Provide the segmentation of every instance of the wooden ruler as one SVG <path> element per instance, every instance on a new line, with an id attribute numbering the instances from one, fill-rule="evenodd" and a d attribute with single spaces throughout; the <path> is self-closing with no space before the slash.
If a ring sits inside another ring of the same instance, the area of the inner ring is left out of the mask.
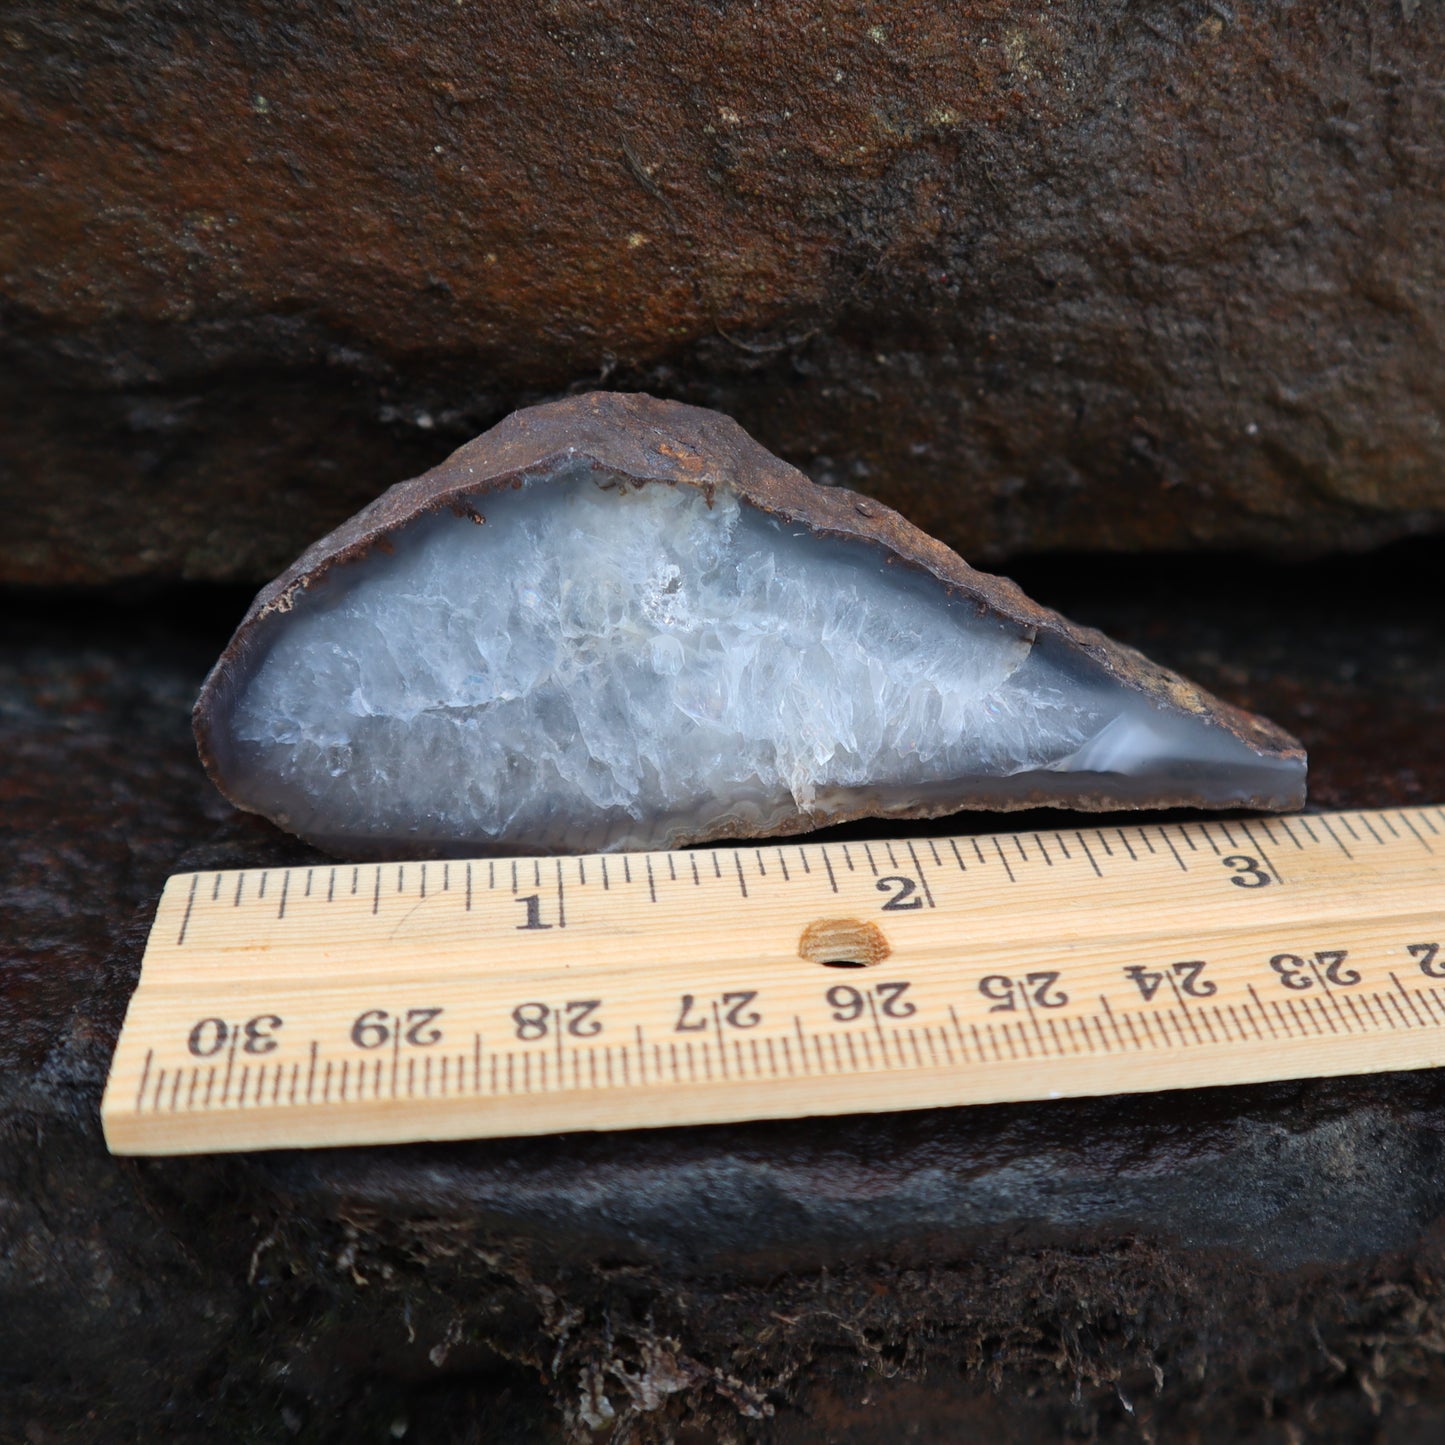
<path id="1" fill-rule="evenodd" d="M 104 1132 L 114 1153 L 179 1153 L 624 1128 L 1139 1091 L 1435 1066 L 1445 1060 L 1445 810 L 1415 809 L 823 844 L 807 842 L 627 855 L 326 866 L 176 875 L 163 894 L 103 1101 Z"/>

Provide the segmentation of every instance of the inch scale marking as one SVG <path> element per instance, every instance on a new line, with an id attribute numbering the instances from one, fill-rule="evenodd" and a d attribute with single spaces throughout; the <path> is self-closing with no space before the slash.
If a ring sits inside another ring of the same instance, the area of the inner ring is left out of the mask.
<path id="1" fill-rule="evenodd" d="M 107 1140 L 114 1153 L 183 1153 L 638 1127 L 1139 1091 L 1434 1066 L 1445 1061 L 1445 809 L 1410 809 L 824 844 L 805 842 L 644 854 L 322 866 L 178 875 L 167 881 L 101 1106 Z"/>

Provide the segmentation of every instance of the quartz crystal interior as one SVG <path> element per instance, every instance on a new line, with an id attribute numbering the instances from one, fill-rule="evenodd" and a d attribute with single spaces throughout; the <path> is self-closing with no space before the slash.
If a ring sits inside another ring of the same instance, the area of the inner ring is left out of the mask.
<path id="1" fill-rule="evenodd" d="M 1213 805 L 1300 790 L 1303 760 L 1262 755 L 1216 722 L 1164 706 L 1117 681 L 1067 642 L 1002 618 L 868 543 L 817 535 L 739 500 L 732 492 L 655 482 L 640 486 L 574 461 L 522 486 L 478 498 L 474 514 L 445 507 L 410 520 L 381 547 L 302 588 L 252 657 L 211 737 L 232 798 L 316 842 L 343 851 L 362 842 L 415 853 L 583 851 L 666 846 L 707 837 L 794 831 L 839 817 L 1045 800 L 1066 804 L 1101 787 L 1117 802 L 1188 792 Z"/>

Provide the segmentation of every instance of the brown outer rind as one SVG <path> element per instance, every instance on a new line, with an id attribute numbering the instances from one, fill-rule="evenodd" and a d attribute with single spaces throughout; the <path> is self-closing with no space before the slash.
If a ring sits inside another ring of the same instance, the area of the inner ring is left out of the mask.
<path id="1" fill-rule="evenodd" d="M 634 482 L 694 486 L 709 496 L 720 487 L 784 523 L 801 523 L 817 534 L 879 547 L 886 559 L 928 573 L 953 594 L 1039 635 L 1056 637 L 1098 665 L 1111 679 L 1149 699 L 1221 726 L 1265 759 L 1305 761 L 1302 745 L 1277 725 L 1229 704 L 1094 629 L 1082 627 L 1033 602 L 1011 581 L 975 570 L 950 549 L 883 504 L 843 488 L 823 487 L 768 452 L 730 418 L 710 410 L 640 394 L 595 392 L 517 411 L 425 473 L 396 485 L 304 552 L 289 568 L 260 591 L 203 685 L 192 715 L 200 756 L 215 785 L 241 809 L 247 806 L 229 794 L 213 739 L 217 714 L 247 670 L 251 654 L 269 626 L 291 609 L 297 593 L 322 583 L 332 571 L 388 545 L 390 536 L 420 516 L 446 508 L 466 515 L 473 501 L 579 460 Z M 1097 794 L 1069 799 L 1069 806 L 1089 810 L 1140 806 L 1102 789 Z M 1254 805 L 1279 809 L 1299 807 L 1304 802 L 1303 769 L 1298 795 L 1255 798 Z M 1058 801 L 1043 791 L 985 806 L 1018 809 Z M 931 816 L 971 806 L 966 797 L 943 806 L 923 802 L 911 815 Z M 1155 798 L 1155 806 L 1210 806 L 1195 795 Z M 826 822 L 839 822 L 875 811 L 866 807 L 854 812 L 829 812 Z"/>

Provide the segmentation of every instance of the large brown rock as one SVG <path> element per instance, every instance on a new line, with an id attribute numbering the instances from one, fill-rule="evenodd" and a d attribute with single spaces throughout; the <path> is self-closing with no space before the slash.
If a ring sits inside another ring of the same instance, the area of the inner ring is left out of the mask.
<path id="1" fill-rule="evenodd" d="M 918 6 L 507 4 L 229 0 L 208 6 L 14 0 L 0 22 L 0 405 L 7 420 L 0 475 L 7 530 L 0 580 L 69 581 L 146 575 L 260 579 L 399 476 L 414 474 L 521 401 L 607 381 L 719 406 L 813 476 L 862 486 L 975 559 L 1030 547 L 1156 548 L 1225 542 L 1296 548 L 1351 546 L 1438 524 L 1445 515 L 1445 14 L 1430 0 L 1022 7 L 1009 0 Z"/>

